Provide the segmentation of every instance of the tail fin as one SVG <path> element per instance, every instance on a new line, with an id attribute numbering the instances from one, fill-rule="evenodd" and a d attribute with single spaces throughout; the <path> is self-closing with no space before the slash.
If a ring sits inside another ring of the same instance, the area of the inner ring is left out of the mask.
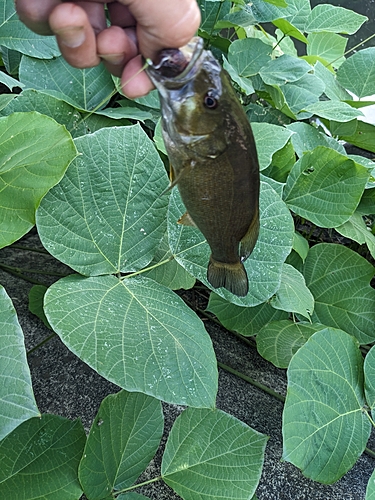
<path id="1" fill-rule="evenodd" d="M 207 278 L 208 280 L 214 288 L 224 287 L 232 293 L 241 297 L 247 295 L 248 291 L 248 278 L 244 266 L 240 261 L 234 264 L 219 262 L 214 260 L 211 255 L 207 272 Z"/>

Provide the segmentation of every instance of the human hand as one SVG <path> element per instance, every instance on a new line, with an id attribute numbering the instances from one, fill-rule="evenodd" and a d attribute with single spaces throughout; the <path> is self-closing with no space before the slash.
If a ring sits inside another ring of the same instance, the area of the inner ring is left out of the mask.
<path id="1" fill-rule="evenodd" d="M 200 20 L 200 13 L 196 0 L 94 0 L 67 2 L 63 0 L 15 0 L 17 13 L 22 22 L 35 32 L 44 35 L 55 35 L 61 52 L 68 63 L 77 68 L 86 68 L 96 66 L 102 60 L 108 71 L 121 78 L 124 93 L 131 99 L 146 94 L 154 87 L 145 72 L 141 71 L 143 64 L 142 57 L 153 59 L 162 48 L 178 48 L 184 45 L 192 38 L 199 26 Z M 107 27 L 104 8 L 107 4 L 111 25 Z"/>

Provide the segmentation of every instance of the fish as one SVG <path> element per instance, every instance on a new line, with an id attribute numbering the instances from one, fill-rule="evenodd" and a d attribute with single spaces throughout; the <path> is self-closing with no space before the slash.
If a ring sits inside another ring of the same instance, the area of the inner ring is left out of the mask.
<path id="1" fill-rule="evenodd" d="M 204 41 L 199 37 L 194 37 L 187 45 L 178 49 L 162 49 L 156 61 L 149 62 L 146 72 L 158 91 L 161 104 L 161 123 L 163 139 L 169 157 L 171 186 L 177 186 L 187 211 L 178 221 L 183 224 L 196 226 L 206 238 L 211 250 L 206 279 L 214 289 L 223 287 L 238 297 L 247 296 L 249 289 L 248 277 L 243 263 L 252 253 L 259 235 L 259 197 L 260 181 L 259 166 L 255 142 L 249 121 L 233 87 L 229 76 L 209 50 L 204 49 Z"/>

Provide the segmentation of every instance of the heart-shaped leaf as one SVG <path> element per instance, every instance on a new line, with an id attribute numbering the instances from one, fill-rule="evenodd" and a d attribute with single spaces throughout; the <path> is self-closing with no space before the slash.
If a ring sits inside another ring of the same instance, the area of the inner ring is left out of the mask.
<path id="1" fill-rule="evenodd" d="M 351 10 L 328 4 L 322 4 L 320 5 L 316 5 L 311 12 L 305 27 L 305 31 L 309 33 L 323 31 L 337 33 L 351 34 L 355 33 L 368 18 Z"/>
<path id="2" fill-rule="evenodd" d="M 61 57 L 50 60 L 41 60 L 24 56 L 21 61 L 19 72 L 20 81 L 29 88 L 39 90 L 58 99 L 64 100 L 76 108 L 83 110 L 91 111 L 104 106 L 109 100 L 114 89 L 114 85 L 111 77 L 102 64 L 88 69 L 78 69 L 71 66 Z M 45 75 L 44 79 L 39 75 Z"/>
<path id="3" fill-rule="evenodd" d="M 347 221 L 354 212 L 360 200 L 369 176 L 368 170 L 351 159 L 327 147 L 317 147 L 311 152 L 306 153 L 293 167 L 287 181 L 284 192 L 284 199 L 290 208 L 299 215 L 308 219 L 321 227 L 335 227 Z"/>
<path id="4" fill-rule="evenodd" d="M 15 4 L 13 0 L 2 0 L 0 11 L 0 45 L 14 50 L 35 58 L 50 59 L 60 54 L 54 35 L 48 37 L 39 35 L 27 28 L 19 19 L 15 10 Z"/>
<path id="5" fill-rule="evenodd" d="M 294 313 L 300 314 L 309 320 L 314 308 L 314 298 L 305 283 L 303 275 L 291 265 L 284 263 L 282 273 L 280 286 L 274 297 L 271 299 L 270 303 L 274 308 Z"/>
<path id="6" fill-rule="evenodd" d="M 372 95 L 375 93 L 375 47 L 369 47 L 369 48 L 361 50 L 355 53 L 344 62 L 337 73 L 337 80 L 343 87 L 351 91 L 359 98 Z"/>
<path id="7" fill-rule="evenodd" d="M 155 454 L 162 436 L 164 420 L 160 401 L 140 393 L 129 393 L 124 390 L 116 394 L 107 396 L 101 404 L 90 431 L 79 468 L 79 478 L 85 494 L 91 500 L 100 500 L 106 498 L 117 491 L 130 487 L 146 467 Z"/>
<path id="8" fill-rule="evenodd" d="M 168 438 L 162 462 L 162 478 L 171 487 L 185 500 L 216 500 L 221 497 L 230 500 L 247 500 L 252 497 L 260 478 L 265 446 L 268 438 L 230 415 L 218 409 L 207 410 L 188 408 L 176 420 Z"/>
<path id="9" fill-rule="evenodd" d="M 305 262 L 303 272 L 307 285 L 315 299 L 315 309 L 312 317 L 313 321 L 333 327 L 342 329 L 357 338 L 360 343 L 366 344 L 374 341 L 375 337 L 374 325 L 375 321 L 375 291 L 369 284 L 375 272 L 375 268 L 361 256 L 344 246 L 336 244 L 317 244 L 310 249 Z"/>
<path id="10" fill-rule="evenodd" d="M 363 391 L 363 359 L 356 340 L 341 330 L 327 328 L 314 334 L 297 352 L 291 360 L 288 370 L 288 389 L 283 416 L 283 458 L 300 468 L 305 476 L 319 482 L 331 484 L 344 475 L 355 463 L 364 450 L 370 434 L 371 425 L 363 410 L 365 403 Z"/>
<path id="11" fill-rule="evenodd" d="M 70 135 L 63 126 L 56 123 L 53 119 L 35 112 L 29 113 L 14 113 L 7 117 L 0 118 L 0 223 L 1 227 L 0 240 L 0 248 L 10 244 L 17 240 L 31 229 L 35 222 L 35 211 L 43 197 L 51 187 L 58 183 L 69 164 L 76 155 L 76 149 Z"/>
<path id="12" fill-rule="evenodd" d="M 284 311 L 276 310 L 267 302 L 254 307 L 241 307 L 231 303 L 214 293 L 211 293 L 207 310 L 215 314 L 223 326 L 228 329 L 235 331 L 245 336 L 251 336 L 257 334 L 260 329 L 267 323 L 274 321 L 288 318 L 288 313 Z"/>
<path id="13" fill-rule="evenodd" d="M 81 458 L 86 439 L 82 423 L 78 419 L 73 422 L 59 416 L 46 414 L 38 418 L 33 418 L 23 423 L 9 435 L 0 442 L 1 467 L 0 472 L 0 497 L 6 499 L 14 498 L 56 500 L 76 500 L 81 497 L 82 491 L 78 478 L 78 465 Z"/>
<path id="14" fill-rule="evenodd" d="M 61 183 L 50 191 L 43 201 L 37 213 L 37 225 L 42 242 L 52 255 L 84 275 L 98 275 L 139 270 L 150 262 L 165 231 L 165 223 L 168 196 L 161 196 L 168 183 L 164 166 L 153 144 L 142 129 L 138 126 L 102 129 L 95 133 L 76 139 L 76 144 L 81 154 L 71 165 Z"/>
<path id="15" fill-rule="evenodd" d="M 128 391 L 138 391 L 168 402 L 199 407 L 214 407 L 217 388 L 217 371 L 216 360 L 211 341 L 202 323 L 195 313 L 188 308 L 181 299 L 168 289 L 150 279 L 137 277 L 120 280 L 112 276 L 84 278 L 74 274 L 58 281 L 50 287 L 45 296 L 45 311 L 49 322 L 68 348 L 104 377 Z"/>
<path id="16" fill-rule="evenodd" d="M 315 332 L 327 328 L 323 325 L 315 324 L 304 322 L 295 323 L 289 320 L 281 320 L 279 321 L 273 321 L 265 325 L 258 331 L 256 339 L 258 352 L 262 357 L 271 362 L 276 366 L 280 368 L 287 368 L 293 356 L 306 342 Z"/>

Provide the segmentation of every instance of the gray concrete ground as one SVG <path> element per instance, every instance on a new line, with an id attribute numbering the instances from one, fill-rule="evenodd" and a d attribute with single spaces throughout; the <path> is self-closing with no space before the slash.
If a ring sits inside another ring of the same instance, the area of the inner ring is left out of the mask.
<path id="1" fill-rule="evenodd" d="M 226 371 L 221 370 L 217 406 L 238 418 L 257 430 L 270 436 L 266 450 L 265 464 L 257 495 L 260 500 L 364 500 L 367 482 L 375 466 L 375 460 L 366 455 L 362 456 L 352 470 L 336 484 L 329 486 L 315 483 L 303 477 L 299 470 L 290 464 L 281 462 L 282 448 L 281 425 L 283 404 L 273 397 Z M 28 356 L 38 408 L 43 412 L 58 414 L 72 419 L 80 417 L 87 431 L 102 399 L 119 388 L 105 380 L 69 351 L 57 336 L 49 341 Z M 256 350 L 245 345 L 237 338 L 213 322 L 205 321 L 206 327 L 212 339 L 218 360 L 270 387 L 281 394 L 286 394 L 286 374 L 284 370 L 279 370 L 259 356 Z M 0 282 L 12 299 L 25 335 L 26 348 L 29 350 L 51 334 L 41 321 L 28 311 L 28 292 L 32 285 L 0 270 Z M 8 248 L 0 250 L 0 263 L 25 268 L 64 273 L 69 270 L 50 256 Z M 169 487 L 159 482 L 151 485 L 141 492 L 154 500 L 179 499 Z M 142 479 L 151 478 L 158 474 L 164 440 L 156 458 L 152 461 Z M 182 408 L 164 405 L 167 432 Z M 23 245 L 35 248 L 41 248 L 37 235 L 32 233 L 21 240 Z M 51 277 L 37 277 L 47 285 L 57 279 Z"/>

